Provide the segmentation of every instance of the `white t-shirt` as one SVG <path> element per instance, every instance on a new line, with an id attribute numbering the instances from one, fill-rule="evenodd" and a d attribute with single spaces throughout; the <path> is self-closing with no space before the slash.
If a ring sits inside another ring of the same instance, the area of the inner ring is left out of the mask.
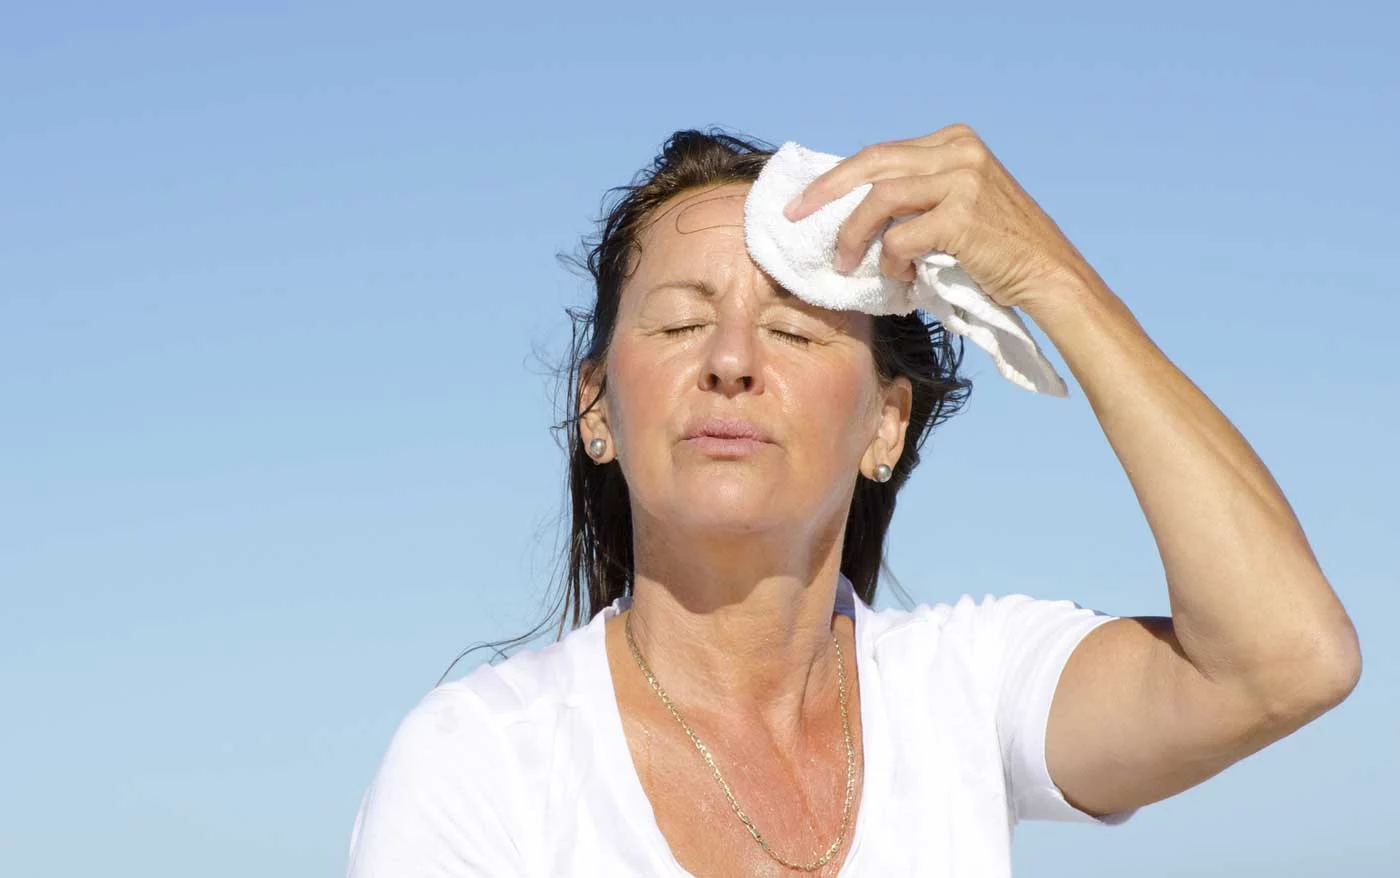
<path id="1" fill-rule="evenodd" d="M 358 811 L 351 837 L 348 878 L 457 878 L 461 876 L 687 876 L 666 843 L 630 758 L 605 653 L 604 623 L 631 604 L 626 596 L 598 612 L 589 623 L 542 649 L 526 651 L 431 690 L 401 721 Z M 840 576 L 836 610 L 854 618 L 864 753 L 864 783 L 842 876 L 946 876 L 956 878 L 1009 876 L 1012 829 L 1018 820 L 1059 820 L 1118 825 L 1130 818 L 1136 809 L 1097 819 L 1069 804 L 1047 774 L 1044 737 L 1053 692 L 1070 653 L 1089 631 L 1115 618 L 1067 600 L 1039 600 L 1020 594 L 900 610 L 873 611 Z"/>

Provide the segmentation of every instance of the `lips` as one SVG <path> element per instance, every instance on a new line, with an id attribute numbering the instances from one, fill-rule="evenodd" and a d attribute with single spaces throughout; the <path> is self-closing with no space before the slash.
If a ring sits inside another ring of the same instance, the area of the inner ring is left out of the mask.
<path id="1" fill-rule="evenodd" d="M 756 442 L 772 443 L 772 435 L 750 420 L 733 418 L 729 419 L 709 418 L 693 423 L 686 433 L 686 439 L 709 437 L 718 439 L 749 440 Z"/>
<path id="2" fill-rule="evenodd" d="M 760 452 L 772 444 L 772 435 L 750 420 L 733 418 L 729 419 L 709 418 L 694 423 L 686 432 L 686 437 L 683 444 L 691 450 L 699 453 L 712 460 L 739 460 Z"/>

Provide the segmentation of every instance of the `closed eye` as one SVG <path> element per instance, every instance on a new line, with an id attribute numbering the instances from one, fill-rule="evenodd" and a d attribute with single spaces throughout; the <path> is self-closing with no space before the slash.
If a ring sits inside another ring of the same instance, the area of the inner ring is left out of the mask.
<path id="1" fill-rule="evenodd" d="M 772 333 L 790 343 L 800 346 L 804 346 L 810 344 L 810 339 L 803 336 L 777 329 L 771 329 Z M 703 324 L 696 324 L 662 330 L 665 336 L 679 336 L 703 327 Z"/>
<path id="2" fill-rule="evenodd" d="M 808 344 L 811 340 L 802 336 L 780 330 L 773 329 L 772 332 L 776 335 L 785 340 L 803 347 Z"/>

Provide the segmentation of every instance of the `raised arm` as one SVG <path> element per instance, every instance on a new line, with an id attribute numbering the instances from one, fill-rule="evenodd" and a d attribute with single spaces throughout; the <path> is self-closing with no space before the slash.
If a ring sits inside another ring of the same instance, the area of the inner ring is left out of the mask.
<path id="1" fill-rule="evenodd" d="M 951 254 L 997 305 L 1021 308 L 1047 333 L 1083 388 L 1142 505 L 1164 563 L 1172 616 L 1117 619 L 1092 631 L 1072 654 L 1059 680 L 1046 728 L 1046 758 L 1051 777 L 1072 804 L 1098 816 L 1126 810 L 1181 792 L 1306 723 L 1342 700 L 1356 686 L 1362 662 L 1354 628 L 1314 558 L 1288 502 L 1245 440 L 1202 392 L 1162 354 L 1113 291 L 968 126 L 956 123 L 925 136 L 867 146 L 812 181 L 786 213 L 794 222 L 865 182 L 874 185 L 841 225 L 835 262 L 839 271 L 859 264 L 875 235 L 881 236 L 881 272 L 903 282 L 915 279 L 914 261 L 933 250 Z"/>
<path id="2" fill-rule="evenodd" d="M 1354 627 L 1319 566 L 1287 500 L 1248 443 L 1211 401 L 1160 351 L 1118 298 L 1086 264 L 1076 278 L 1023 301 L 1020 306 L 1048 335 L 1081 385 L 1142 506 L 1164 564 L 1172 616 L 1116 619 L 1089 634 L 1068 660 L 1053 700 L 1046 735 L 1046 758 L 1051 777 L 1072 804 L 1094 814 L 1107 814 L 1157 801 L 1189 788 L 1309 722 L 1343 700 L 1358 682 L 1362 662 Z"/>

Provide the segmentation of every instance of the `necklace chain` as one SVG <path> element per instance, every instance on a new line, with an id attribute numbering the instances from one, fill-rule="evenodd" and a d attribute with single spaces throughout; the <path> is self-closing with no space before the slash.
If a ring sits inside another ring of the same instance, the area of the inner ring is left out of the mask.
<path id="1" fill-rule="evenodd" d="M 809 872 L 819 869 L 826 864 L 839 849 L 849 826 L 855 779 L 855 763 L 848 709 L 844 660 L 842 649 L 834 631 L 832 637 L 836 649 L 840 707 L 842 717 L 847 774 L 842 821 L 837 837 L 822 855 L 809 865 L 789 862 L 774 851 L 738 803 L 716 764 L 709 749 L 698 737 L 682 717 L 640 653 L 633 636 L 631 623 L 632 615 L 629 609 L 625 623 L 626 639 L 630 650 L 650 685 L 682 727 L 703 758 L 724 793 L 736 815 L 756 841 L 769 856 L 786 867 Z"/>

